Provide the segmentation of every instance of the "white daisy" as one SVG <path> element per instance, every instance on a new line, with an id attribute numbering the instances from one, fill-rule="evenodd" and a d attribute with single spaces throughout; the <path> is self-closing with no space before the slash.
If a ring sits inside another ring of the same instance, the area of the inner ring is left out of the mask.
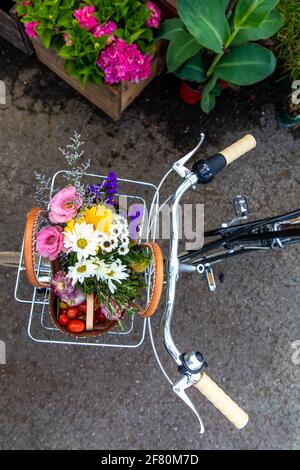
<path id="1" fill-rule="evenodd" d="M 78 281 L 81 285 L 85 278 L 94 276 L 95 274 L 95 265 L 90 261 L 84 260 L 76 263 L 75 266 L 69 266 L 67 276 L 71 278 L 72 280 L 72 285 L 75 285 Z"/>
<path id="2" fill-rule="evenodd" d="M 121 284 L 121 281 L 127 279 L 129 275 L 126 271 L 126 266 L 122 265 L 119 259 L 109 265 L 108 264 L 108 268 L 106 272 L 106 280 L 111 293 L 114 293 L 116 289 L 115 282 Z"/>
<path id="3" fill-rule="evenodd" d="M 128 223 L 127 219 L 118 214 L 116 214 L 115 217 L 115 223 L 124 234 L 124 231 L 128 231 Z"/>
<path id="4" fill-rule="evenodd" d="M 121 257 L 122 256 L 126 255 L 129 251 L 128 245 L 125 245 L 121 244 L 121 245 L 118 249 L 118 253 Z"/>
<path id="5" fill-rule="evenodd" d="M 115 237 L 118 238 L 122 233 L 122 228 L 119 224 L 115 223 L 113 223 L 110 228 L 110 233 L 111 237 Z"/>
<path id="6" fill-rule="evenodd" d="M 70 251 L 76 252 L 77 254 L 78 261 L 91 255 L 93 256 L 97 253 L 99 246 L 99 231 L 94 229 L 93 225 L 84 222 L 80 223 L 75 223 L 73 229 L 64 232 L 64 246 Z"/>
<path id="7" fill-rule="evenodd" d="M 128 246 L 129 242 L 129 237 L 125 235 L 123 235 L 120 237 L 120 241 L 122 245 L 127 246 Z"/>
<path id="8" fill-rule="evenodd" d="M 103 260 L 99 260 L 101 259 L 95 257 L 90 260 L 93 263 L 94 267 L 94 274 L 99 282 L 101 279 L 102 281 L 106 280 L 106 272 L 109 267 Z"/>
<path id="9" fill-rule="evenodd" d="M 106 236 L 101 239 L 99 244 L 100 248 L 103 252 L 107 252 L 108 253 L 112 251 L 114 247 L 114 245 L 107 236 Z"/>

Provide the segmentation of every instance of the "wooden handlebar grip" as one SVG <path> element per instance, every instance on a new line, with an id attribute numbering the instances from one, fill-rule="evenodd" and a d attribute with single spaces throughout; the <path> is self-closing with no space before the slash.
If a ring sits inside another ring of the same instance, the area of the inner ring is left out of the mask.
<path id="1" fill-rule="evenodd" d="M 216 407 L 237 429 L 241 429 L 245 427 L 248 422 L 249 418 L 247 414 L 208 376 L 205 372 L 203 372 L 200 379 L 194 386 Z"/>
<path id="2" fill-rule="evenodd" d="M 236 142 L 219 153 L 225 157 L 226 161 L 227 165 L 228 165 L 243 155 L 256 147 L 256 141 L 254 137 L 252 135 L 248 134 L 243 137 Z"/>

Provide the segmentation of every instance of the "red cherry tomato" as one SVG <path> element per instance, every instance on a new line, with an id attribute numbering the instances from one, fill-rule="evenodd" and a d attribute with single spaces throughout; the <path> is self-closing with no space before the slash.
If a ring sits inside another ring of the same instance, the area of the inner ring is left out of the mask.
<path id="1" fill-rule="evenodd" d="M 79 315 L 79 308 L 77 307 L 69 307 L 66 311 L 66 313 L 69 319 L 74 319 L 78 317 Z"/>
<path id="2" fill-rule="evenodd" d="M 61 313 L 59 316 L 58 321 L 62 326 L 67 326 L 67 325 L 70 320 L 66 314 L 65 313 Z"/>
<path id="3" fill-rule="evenodd" d="M 84 304 L 79 305 L 79 307 L 78 307 L 81 314 L 86 315 L 87 310 L 87 306 L 86 303 L 82 303 Z"/>
<path id="4" fill-rule="evenodd" d="M 68 321 L 67 329 L 72 333 L 82 333 L 84 330 L 85 332 L 85 322 L 81 320 L 75 319 Z"/>
<path id="5" fill-rule="evenodd" d="M 97 309 L 95 313 L 96 320 L 99 322 L 105 322 L 107 319 L 103 312 L 102 313 L 101 309 Z"/>

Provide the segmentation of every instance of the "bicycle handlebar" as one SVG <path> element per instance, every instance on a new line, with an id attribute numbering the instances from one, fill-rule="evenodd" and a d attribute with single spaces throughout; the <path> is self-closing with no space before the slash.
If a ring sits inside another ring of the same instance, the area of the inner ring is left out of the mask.
<path id="1" fill-rule="evenodd" d="M 246 135 L 235 143 L 215 155 L 204 160 L 199 161 L 193 165 L 192 171 L 189 171 L 184 165 L 189 158 L 198 150 L 200 144 L 191 152 L 176 163 L 173 167 L 184 179 L 173 195 L 172 206 L 170 249 L 170 253 L 167 274 L 167 300 L 165 310 L 162 321 L 164 334 L 164 344 L 168 352 L 181 369 L 183 365 L 182 358 L 183 356 L 177 347 L 172 336 L 171 326 L 175 301 L 176 285 L 179 274 L 178 243 L 178 210 L 180 201 L 185 192 L 198 183 L 206 184 L 210 182 L 214 177 L 218 173 L 228 165 L 244 154 L 256 147 L 254 136 Z M 214 382 L 204 373 L 201 372 L 200 379 L 196 382 L 191 381 L 197 389 L 226 417 L 240 430 L 248 423 L 248 415 Z M 192 376 L 200 371 L 199 370 L 191 371 L 186 370 L 186 374 Z M 189 403 L 187 399 L 184 399 L 190 408 L 197 414 L 193 406 Z"/>
<path id="2" fill-rule="evenodd" d="M 251 150 L 256 147 L 256 140 L 252 135 L 248 134 L 234 143 L 217 154 L 204 160 L 199 160 L 194 164 L 192 169 L 193 173 L 197 176 L 199 184 L 206 184 L 212 181 L 213 178 L 228 165 L 243 155 Z"/>
<path id="3" fill-rule="evenodd" d="M 243 155 L 256 147 L 256 141 L 254 137 L 250 134 L 245 135 L 245 136 L 234 143 L 220 152 L 218 153 L 224 157 L 226 161 L 226 165 L 228 165 Z"/>
<path id="4" fill-rule="evenodd" d="M 204 395 L 237 429 L 242 429 L 247 425 L 249 418 L 247 414 L 240 408 L 238 404 L 233 401 L 206 373 L 202 371 L 200 380 L 194 384 L 194 387 Z"/>

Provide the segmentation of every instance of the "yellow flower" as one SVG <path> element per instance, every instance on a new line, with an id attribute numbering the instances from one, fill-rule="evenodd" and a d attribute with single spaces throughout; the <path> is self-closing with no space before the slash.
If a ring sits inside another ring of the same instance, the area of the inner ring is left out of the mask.
<path id="1" fill-rule="evenodd" d="M 104 233 L 109 234 L 111 225 L 114 219 L 114 215 L 111 209 L 109 209 L 106 207 L 102 205 L 98 205 L 97 208 L 96 213 L 96 217 L 99 218 L 97 222 L 96 229 Z"/>
<path id="2" fill-rule="evenodd" d="M 92 224 L 94 227 L 95 230 L 96 228 L 96 226 L 99 220 L 99 216 L 98 218 L 96 215 L 97 206 L 94 206 L 89 209 L 87 209 L 84 211 L 83 216 L 84 221 L 88 224 Z"/>
<path id="3" fill-rule="evenodd" d="M 74 217 L 73 219 L 72 219 L 68 222 L 67 223 L 64 229 L 65 232 L 72 231 L 74 227 L 75 221 Z"/>
<path id="4" fill-rule="evenodd" d="M 93 224 L 94 228 L 103 233 L 108 234 L 110 230 L 110 227 L 114 219 L 114 215 L 111 210 L 102 205 L 98 205 L 86 210 L 83 214 L 83 220 L 88 224 Z"/>

